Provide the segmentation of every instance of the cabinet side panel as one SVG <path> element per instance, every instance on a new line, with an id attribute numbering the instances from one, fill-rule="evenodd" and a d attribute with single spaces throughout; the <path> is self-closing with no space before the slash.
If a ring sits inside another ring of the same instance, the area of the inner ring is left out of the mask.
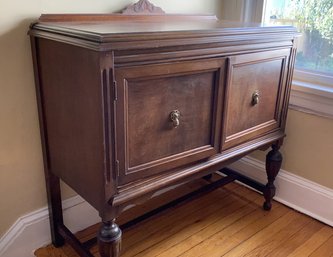
<path id="1" fill-rule="evenodd" d="M 51 172 L 58 176 L 97 209 L 101 208 L 104 197 L 104 159 L 102 93 L 99 68 L 99 56 L 97 52 L 40 38 L 38 44 L 39 53 L 38 57 L 39 61 L 41 98 L 44 118 L 48 167 Z"/>

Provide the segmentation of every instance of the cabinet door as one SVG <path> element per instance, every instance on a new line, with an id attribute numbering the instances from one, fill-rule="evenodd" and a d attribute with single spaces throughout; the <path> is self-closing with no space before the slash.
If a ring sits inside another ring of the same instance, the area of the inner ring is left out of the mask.
<path id="1" fill-rule="evenodd" d="M 247 54 L 231 57 L 229 62 L 227 83 L 225 96 L 226 98 L 224 109 L 222 150 L 232 147 L 258 137 L 262 135 L 279 129 L 282 103 L 286 81 L 286 66 L 291 49 L 284 49 L 282 50 L 268 51 L 251 54 Z"/>
<path id="2" fill-rule="evenodd" d="M 220 139 L 221 118 L 216 119 L 216 112 L 221 111 L 222 89 L 225 63 L 225 59 L 213 59 L 209 60 L 187 61 L 167 64 L 159 64 L 116 68 L 116 77 L 118 92 L 118 97 L 116 108 L 117 158 L 119 162 L 119 184 L 130 182 L 130 181 L 161 172 L 209 157 L 217 153 L 220 148 Z"/>

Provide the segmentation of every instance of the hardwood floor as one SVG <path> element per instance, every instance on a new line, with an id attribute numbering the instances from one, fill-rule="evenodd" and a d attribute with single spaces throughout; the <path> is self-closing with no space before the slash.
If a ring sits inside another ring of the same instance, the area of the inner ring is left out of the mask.
<path id="1" fill-rule="evenodd" d="M 133 227 L 123 232 L 122 257 L 136 256 L 141 257 L 173 257 L 177 256 L 186 257 L 194 257 L 199 256 L 212 257 L 226 256 L 230 257 L 247 256 L 297 256 L 326 257 L 333 256 L 333 228 L 325 225 L 274 201 L 272 212 L 262 211 L 263 196 L 235 183 L 232 183 L 203 196 L 179 205 Z M 207 183 L 203 179 L 182 186 L 176 191 L 171 191 L 151 200 L 147 203 L 131 209 L 124 213 L 118 221 L 121 224 L 155 207 L 178 197 Z M 78 257 L 68 244 L 56 250 L 52 245 L 39 249 L 34 253 L 38 257 Z M 78 233 L 79 239 L 83 241 L 94 237 L 99 226 L 98 224 Z M 91 250 L 94 255 L 99 256 L 95 245 Z"/>

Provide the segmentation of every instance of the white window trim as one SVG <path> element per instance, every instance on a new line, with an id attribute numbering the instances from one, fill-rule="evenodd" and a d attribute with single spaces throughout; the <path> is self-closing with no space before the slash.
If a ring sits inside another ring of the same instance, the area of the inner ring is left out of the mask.
<path id="1" fill-rule="evenodd" d="M 315 72 L 297 69 L 295 69 L 292 84 L 290 101 L 289 108 L 304 112 L 313 114 L 333 119 L 333 76 L 323 74 Z M 263 4 L 262 21 L 265 14 L 267 0 L 263 0 Z"/>
<path id="2" fill-rule="evenodd" d="M 333 88 L 333 75 L 328 75 L 323 73 L 315 72 L 308 70 L 306 70 L 296 69 L 294 73 L 294 79 L 301 81 L 307 82 L 311 82 L 314 84 L 320 85 L 324 87 L 329 87 Z"/>
<path id="3" fill-rule="evenodd" d="M 313 82 L 297 80 L 294 75 L 292 83 L 290 100 L 289 104 L 289 108 L 300 111 L 321 116 L 333 119 L 333 87 L 320 84 L 317 82 L 313 83 Z M 303 71 L 296 70 L 296 73 Z"/>

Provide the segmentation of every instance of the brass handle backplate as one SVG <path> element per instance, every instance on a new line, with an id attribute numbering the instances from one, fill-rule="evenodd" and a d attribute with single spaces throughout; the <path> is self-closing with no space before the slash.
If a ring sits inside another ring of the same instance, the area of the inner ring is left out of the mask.
<path id="1" fill-rule="evenodd" d="M 180 111 L 176 110 L 175 110 L 171 112 L 170 115 L 170 119 L 173 123 L 173 127 L 176 128 L 180 125 Z"/>
<path id="2" fill-rule="evenodd" d="M 256 90 L 252 95 L 252 105 L 254 106 L 258 104 L 259 103 L 259 99 L 260 95 L 258 90 Z"/>

